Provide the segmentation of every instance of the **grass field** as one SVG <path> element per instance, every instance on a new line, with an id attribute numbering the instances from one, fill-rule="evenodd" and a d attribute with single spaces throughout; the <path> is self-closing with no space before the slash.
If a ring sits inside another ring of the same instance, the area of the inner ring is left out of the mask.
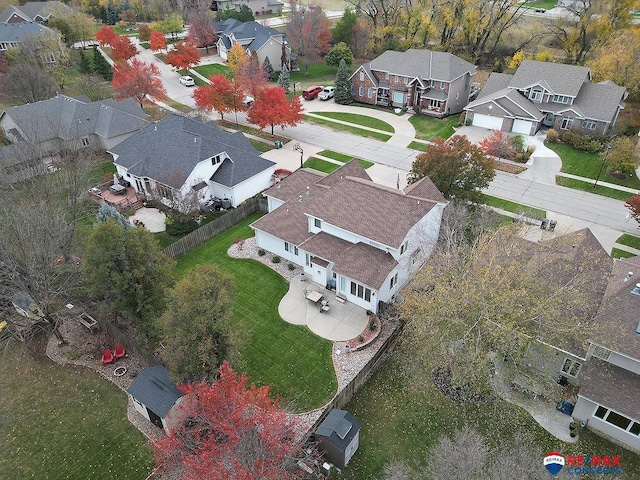
<path id="1" fill-rule="evenodd" d="M 438 138 L 447 138 L 455 133 L 453 126 L 458 125 L 459 117 L 454 115 L 443 119 L 439 119 L 422 115 L 412 115 L 409 119 L 409 121 L 414 127 L 416 131 L 416 138 L 423 140 L 432 140 Z"/>
<path id="2" fill-rule="evenodd" d="M 625 201 L 633 195 L 630 193 L 615 189 L 598 185 L 594 189 L 593 183 L 559 176 L 556 176 L 556 184 L 579 190 Z"/>
<path id="3" fill-rule="evenodd" d="M 394 127 L 386 122 L 370 116 L 350 113 L 336 112 L 314 112 L 314 114 L 328 118 L 342 121 L 374 129 L 392 133 L 396 133 Z"/>
<path id="4" fill-rule="evenodd" d="M 305 161 L 303 165 L 305 168 L 309 168 L 323 172 L 328 173 L 332 172 L 340 167 L 340 165 L 317 158 L 312 156 Z"/>
<path id="5" fill-rule="evenodd" d="M 630 258 L 636 256 L 634 253 L 628 252 L 624 250 L 620 249 L 614 247 L 613 249 L 612 247 L 611 257 L 614 258 Z"/>
<path id="6" fill-rule="evenodd" d="M 339 131 L 344 131 L 352 134 L 370 138 L 374 138 L 383 141 L 389 140 L 392 136 L 382 133 L 369 131 L 361 128 L 340 124 L 327 119 L 312 117 L 304 114 L 303 120 L 308 123 L 323 125 Z"/>
<path id="7" fill-rule="evenodd" d="M 300 71 L 294 71 L 290 73 L 291 83 L 292 81 L 291 87 L 293 90 L 293 82 L 300 82 L 300 88 L 303 89 L 313 85 L 333 85 L 337 71 L 337 67 L 327 65 L 323 62 L 318 62 L 310 63 L 308 69 L 308 74 L 305 74 L 305 68 L 303 62 L 300 62 Z M 297 90 L 296 93 L 300 94 L 302 92 Z"/>
<path id="8" fill-rule="evenodd" d="M 628 246 L 640 250 L 640 237 L 635 236 L 627 234 L 622 234 L 616 241 L 616 243 Z"/>
<path id="9" fill-rule="evenodd" d="M 283 321 L 278 314 L 278 305 L 288 288 L 288 283 L 277 272 L 254 260 L 231 259 L 226 253 L 235 238 L 247 238 L 254 235 L 248 225 L 261 216 L 256 214 L 205 243 L 178 260 L 176 273 L 180 278 L 197 265 L 212 264 L 231 274 L 234 278 L 236 286 L 232 317 L 232 323 L 238 327 L 238 333 L 245 336 L 245 341 L 240 350 L 240 359 L 233 364 L 236 369 L 247 372 L 251 380 L 257 384 L 270 384 L 274 392 L 282 397 L 285 403 L 291 402 L 295 411 L 304 411 L 322 406 L 336 393 L 337 385 L 331 354 L 332 342 L 324 340 L 312 333 L 304 326 L 292 325 Z"/>
<path id="10" fill-rule="evenodd" d="M 427 150 L 428 146 L 428 145 L 421 142 L 413 141 L 408 145 L 408 148 L 416 150 L 423 152 Z"/>
<path id="11" fill-rule="evenodd" d="M 523 213 L 528 217 L 541 220 L 541 219 L 546 218 L 546 211 L 514 202 L 489 195 L 485 194 L 482 194 L 484 204 L 513 213 L 519 214 Z"/>
<path id="12" fill-rule="evenodd" d="M 226 75 L 231 70 L 226 65 L 216 64 L 205 64 L 207 65 L 202 65 L 192 68 L 206 78 L 220 74 Z"/>
<path id="13" fill-rule="evenodd" d="M 24 351 L 18 345 L 3 359 L 0 374 L 0 437 L 2 441 L 2 453 L 0 457 L 0 478 L 12 479 L 31 478 L 120 479 L 145 480 L 153 468 L 153 454 L 147 447 L 145 438 L 126 418 L 127 395 L 110 382 L 99 377 L 95 372 L 76 367 L 65 367 L 52 363 L 44 354 L 44 341 L 38 341 Z"/>

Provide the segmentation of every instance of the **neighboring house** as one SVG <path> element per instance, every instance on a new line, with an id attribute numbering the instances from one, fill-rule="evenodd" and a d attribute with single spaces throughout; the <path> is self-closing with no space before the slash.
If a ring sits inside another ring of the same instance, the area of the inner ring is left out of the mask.
<path id="1" fill-rule="evenodd" d="M 51 17 L 57 17 L 61 18 L 72 13 L 73 9 L 66 5 L 58 1 L 50 1 L 48 2 L 28 2 L 22 6 L 8 5 L 0 14 L 0 23 L 6 23 L 13 24 L 27 22 L 34 22 L 42 24 L 46 24 Z"/>
<path id="2" fill-rule="evenodd" d="M 353 160 L 328 175 L 307 169 L 298 170 L 263 193 L 268 199 L 269 213 L 252 224 L 258 246 L 275 254 L 287 261 L 301 266 L 313 281 L 323 286 L 329 285 L 335 288 L 338 295 L 355 304 L 377 313 L 380 303 L 389 302 L 416 269 L 420 267 L 431 252 L 439 233 L 442 214 L 447 202 L 429 178 L 424 178 L 402 191 L 374 183 L 357 160 Z"/>
<path id="3" fill-rule="evenodd" d="M 284 6 L 284 2 L 277 0 L 214 0 L 211 5 L 212 11 L 222 11 L 229 9 L 239 10 L 241 5 L 247 5 L 251 11 L 255 13 L 256 16 L 275 13 L 278 14 L 282 13 L 282 7 Z"/>
<path id="4" fill-rule="evenodd" d="M 359 67 L 350 78 L 352 98 L 356 101 L 375 105 L 410 108 L 419 113 L 439 117 L 460 113 L 469 101 L 472 78 L 476 70 L 476 66 L 450 53 L 411 49 L 405 52 L 387 51 L 370 62 Z"/>
<path id="5" fill-rule="evenodd" d="M 157 365 L 140 372 L 127 390 L 136 410 L 155 425 L 168 433 L 181 416 L 179 406 L 183 399 L 183 394 L 170 379 L 168 370 L 163 365 Z"/>
<path id="6" fill-rule="evenodd" d="M 283 44 L 288 60 L 291 55 L 291 49 L 284 39 L 283 33 L 271 28 L 266 27 L 254 21 L 248 22 L 241 22 L 235 19 L 228 19 L 222 22 L 214 22 L 214 27 L 219 37 L 216 45 L 221 58 L 226 61 L 229 52 L 234 44 L 238 43 L 248 52 L 254 53 L 258 56 L 258 60 L 261 65 L 267 56 L 275 71 L 280 71 Z"/>
<path id="7" fill-rule="evenodd" d="M 60 40 L 60 48 L 62 48 L 62 44 L 59 33 L 52 29 L 38 23 L 31 22 L 29 23 L 20 23 L 16 24 L 0 23 L 0 54 L 10 48 L 19 48 L 28 38 L 33 37 L 49 36 Z M 55 56 L 42 52 L 41 59 L 44 64 L 55 62 Z"/>
<path id="8" fill-rule="evenodd" d="M 587 357 L 588 362 L 582 376 L 578 399 L 573 412 L 574 418 L 588 425 L 589 429 L 597 431 L 615 439 L 636 450 L 640 450 L 640 315 L 640 256 L 627 259 L 619 259 L 615 261 L 606 291 L 600 308 L 595 320 L 601 330 L 598 336 L 591 339 Z"/>
<path id="9" fill-rule="evenodd" d="M 109 151 L 113 156 L 118 175 L 130 182 L 137 192 L 158 200 L 166 205 L 186 213 L 209 203 L 215 198 L 234 207 L 272 185 L 275 163 L 262 157 L 241 132 L 231 133 L 224 132 L 213 122 L 204 123 L 198 120 L 172 114 L 159 121 L 150 124 Z"/>
<path id="10" fill-rule="evenodd" d="M 611 134 L 627 95 L 626 89 L 610 81 L 606 81 L 595 84 L 590 82 L 592 76 L 588 67 L 528 60 L 524 60 L 514 75 L 495 73 L 491 74 L 477 99 L 465 107 L 467 114 L 467 123 L 479 127 L 528 135 L 534 135 L 542 126 L 551 127 L 560 132 L 572 129 L 591 135 L 607 135 Z"/>

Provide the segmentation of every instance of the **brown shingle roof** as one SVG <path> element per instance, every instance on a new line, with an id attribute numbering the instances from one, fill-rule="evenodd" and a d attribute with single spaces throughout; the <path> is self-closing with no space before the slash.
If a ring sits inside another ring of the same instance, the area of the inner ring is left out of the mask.
<path id="1" fill-rule="evenodd" d="M 583 375 L 579 395 L 590 400 L 635 420 L 640 420 L 640 376 L 617 366 L 592 358 Z"/>
<path id="2" fill-rule="evenodd" d="M 332 187 L 344 178 L 349 176 L 363 179 L 371 181 L 370 177 L 360 163 L 355 158 L 353 159 L 320 180 L 317 183 L 321 185 Z"/>
<path id="3" fill-rule="evenodd" d="M 448 202 L 443 195 L 434 184 L 429 177 L 423 177 L 422 179 L 408 186 L 404 189 L 404 193 L 413 197 L 431 200 L 443 203 Z"/>
<path id="4" fill-rule="evenodd" d="M 358 243 L 351 246 L 341 254 L 334 264 L 333 270 L 337 273 L 354 279 L 377 290 L 381 288 L 383 283 L 388 275 L 398 264 L 396 260 L 388 253 L 372 246 L 362 243 Z"/>
<path id="5" fill-rule="evenodd" d="M 352 244 L 347 241 L 324 232 L 320 232 L 307 239 L 300 247 L 312 254 L 319 257 L 333 261 L 337 257 Z"/>
<path id="6" fill-rule="evenodd" d="M 298 196 L 308 186 L 315 184 L 325 176 L 323 173 L 309 169 L 301 169 L 283 179 L 278 183 L 268 189 L 264 193 L 265 196 L 270 196 L 278 199 L 282 201 L 286 201 Z"/>

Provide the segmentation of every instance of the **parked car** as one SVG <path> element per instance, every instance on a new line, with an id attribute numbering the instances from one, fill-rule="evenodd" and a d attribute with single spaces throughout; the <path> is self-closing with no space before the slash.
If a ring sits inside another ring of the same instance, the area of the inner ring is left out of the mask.
<path id="1" fill-rule="evenodd" d="M 316 98 L 320 92 L 322 92 L 324 88 L 323 86 L 311 86 L 304 90 L 302 94 L 302 97 L 307 100 L 312 100 Z"/>
<path id="2" fill-rule="evenodd" d="M 186 76 L 181 76 L 179 80 L 182 84 L 188 87 L 195 86 L 195 82 L 193 78 L 191 76 L 185 75 Z"/>
<path id="3" fill-rule="evenodd" d="M 335 92 L 335 88 L 332 86 L 328 86 L 330 87 L 325 87 L 318 95 L 319 100 L 325 101 L 330 99 L 334 97 Z"/>
<path id="4" fill-rule="evenodd" d="M 243 102 L 247 107 L 251 107 L 252 103 L 254 102 L 254 98 L 252 96 L 246 95 L 243 98 Z"/>

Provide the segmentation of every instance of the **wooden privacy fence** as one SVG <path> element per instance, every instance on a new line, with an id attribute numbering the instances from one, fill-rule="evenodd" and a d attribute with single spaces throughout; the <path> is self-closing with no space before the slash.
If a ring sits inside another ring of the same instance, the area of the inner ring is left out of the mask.
<path id="1" fill-rule="evenodd" d="M 268 206 L 267 200 L 263 198 L 253 198 L 233 210 L 186 235 L 177 241 L 163 249 L 163 253 L 169 257 L 177 259 L 208 240 L 245 219 L 255 212 L 267 212 Z"/>

